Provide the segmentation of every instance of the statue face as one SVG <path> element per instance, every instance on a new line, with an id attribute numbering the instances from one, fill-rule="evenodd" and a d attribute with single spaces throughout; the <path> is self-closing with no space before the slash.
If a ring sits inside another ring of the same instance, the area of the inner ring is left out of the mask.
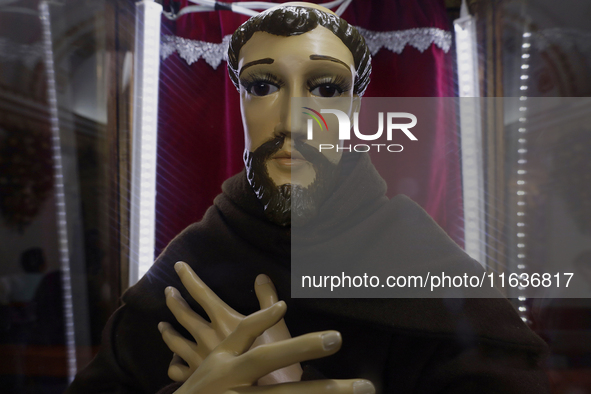
<path id="1" fill-rule="evenodd" d="M 245 147 L 248 152 L 254 152 L 263 144 L 277 138 L 283 137 L 283 143 L 280 149 L 267 160 L 266 167 L 269 176 L 277 186 L 295 183 L 307 188 L 314 180 L 316 175 L 313 165 L 303 157 L 294 145 L 294 141 L 299 141 L 315 147 L 317 153 L 319 143 L 338 144 L 338 136 L 316 133 L 313 141 L 306 140 L 306 120 L 300 117 L 302 111 L 298 111 L 292 125 L 291 97 L 303 97 L 318 98 L 320 103 L 325 97 L 349 97 L 354 101 L 353 87 L 355 72 L 353 56 L 347 47 L 332 33 L 326 28 L 320 26 L 302 35 L 286 37 L 273 35 L 263 32 L 258 32 L 241 48 L 239 61 L 241 110 L 245 134 Z M 343 152 L 326 151 L 322 153 L 332 163 L 337 164 Z M 333 130 L 337 130 L 336 117 L 326 116 L 326 120 L 334 122 Z"/>
<path id="2" fill-rule="evenodd" d="M 316 215 L 319 207 L 332 191 L 336 183 L 342 152 L 324 150 L 321 154 L 318 148 L 320 144 L 338 145 L 338 123 L 336 117 L 326 117 L 328 129 L 335 132 L 314 133 L 314 139 L 308 141 L 305 120 L 300 108 L 292 115 L 291 98 L 302 97 L 313 99 L 315 108 L 335 108 L 326 101 L 330 98 L 341 98 L 339 109 L 351 114 L 353 108 L 358 102 L 358 98 L 353 92 L 355 74 L 354 61 L 352 54 L 342 41 L 326 28 L 320 26 L 304 34 L 287 37 L 258 32 L 241 48 L 239 59 L 239 70 L 241 110 L 245 132 L 247 177 L 260 201 L 269 220 L 280 225 L 303 225 Z"/>

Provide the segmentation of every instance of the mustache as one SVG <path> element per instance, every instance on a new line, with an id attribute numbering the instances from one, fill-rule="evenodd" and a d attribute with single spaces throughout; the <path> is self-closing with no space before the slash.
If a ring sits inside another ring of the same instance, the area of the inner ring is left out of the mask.
<path id="1" fill-rule="evenodd" d="M 306 143 L 300 139 L 294 139 L 293 141 L 295 150 L 297 150 L 305 159 L 311 163 L 326 166 L 334 165 L 334 163 L 330 162 L 318 149 Z M 283 147 L 286 136 L 277 136 L 265 142 L 249 155 L 255 157 L 257 161 L 262 162 L 266 161 Z"/>
<path id="2" fill-rule="evenodd" d="M 271 139 L 264 143 L 252 152 L 252 155 L 257 157 L 260 160 L 265 161 L 269 159 L 273 155 L 280 150 L 283 145 L 285 140 L 285 136 L 278 136 Z"/>
<path id="3" fill-rule="evenodd" d="M 331 167 L 336 165 L 331 161 L 316 148 L 306 143 L 301 140 L 294 140 L 294 147 L 306 160 L 315 165 L 319 165 L 323 167 Z"/>

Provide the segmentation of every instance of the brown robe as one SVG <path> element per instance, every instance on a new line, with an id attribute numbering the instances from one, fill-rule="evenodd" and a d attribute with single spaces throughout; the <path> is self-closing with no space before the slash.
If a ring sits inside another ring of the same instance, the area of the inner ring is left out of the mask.
<path id="1" fill-rule="evenodd" d="M 167 368 L 172 355 L 160 337 L 157 327 L 159 321 L 170 321 L 179 332 L 187 333 L 176 321 L 165 305 L 164 288 L 174 285 L 197 312 L 204 313 L 184 289 L 172 266 L 179 260 L 189 263 L 198 275 L 227 303 L 241 313 L 249 314 L 259 309 L 253 287 L 255 276 L 266 273 L 275 284 L 280 298 L 287 302 L 286 322 L 293 336 L 320 330 L 335 329 L 343 334 L 343 347 L 333 356 L 305 363 L 305 374 L 310 378 L 368 378 L 381 393 L 467 393 L 540 394 L 549 392 L 547 380 L 540 366 L 546 351 L 546 344 L 526 326 L 506 299 L 458 299 L 291 299 L 290 256 L 292 241 L 290 231 L 266 220 L 261 207 L 242 172 L 224 183 L 223 190 L 201 221 L 190 226 L 171 242 L 146 275 L 123 295 L 123 306 L 114 313 L 104 331 L 101 351 L 88 367 L 80 371 L 67 393 L 172 393 L 176 387 L 167 376 Z M 419 206 L 402 195 L 389 201 L 385 196 L 385 185 L 366 155 L 349 158 L 335 194 L 323 205 L 319 218 L 323 232 L 338 232 L 345 221 L 348 228 L 362 232 L 375 215 L 378 219 L 386 212 L 392 215 L 391 237 L 401 250 L 393 250 L 399 259 L 408 264 L 421 264 L 425 261 L 456 261 L 467 266 L 473 263 L 445 234 Z M 318 242 L 316 236 L 308 242 Z"/>

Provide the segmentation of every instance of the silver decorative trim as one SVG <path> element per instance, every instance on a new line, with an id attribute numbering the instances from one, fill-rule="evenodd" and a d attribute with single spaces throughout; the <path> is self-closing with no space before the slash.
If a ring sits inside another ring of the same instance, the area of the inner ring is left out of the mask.
<path id="1" fill-rule="evenodd" d="M 188 39 L 170 35 L 163 35 L 162 38 L 160 53 L 163 60 L 167 58 L 175 52 L 190 65 L 202 58 L 213 68 L 217 69 L 222 60 L 227 62 L 227 52 L 231 36 L 226 34 L 221 43 L 214 43 Z"/>
<path id="2" fill-rule="evenodd" d="M 398 31 L 377 32 L 357 27 L 359 31 L 364 37 L 372 55 L 376 54 L 382 47 L 400 55 L 406 46 L 411 46 L 423 53 L 432 43 L 447 53 L 451 47 L 452 39 L 451 32 L 436 28 L 416 28 Z M 175 52 L 190 65 L 202 58 L 215 70 L 222 61 L 227 61 L 227 50 L 232 35 L 226 35 L 220 44 L 184 38 L 171 35 L 163 35 L 160 50 L 163 61 Z"/>
<path id="3" fill-rule="evenodd" d="M 378 32 L 357 27 L 359 31 L 364 37 L 372 55 L 375 55 L 382 47 L 400 55 L 405 47 L 410 45 L 423 53 L 432 43 L 447 53 L 449 51 L 452 41 L 452 36 L 451 32 L 436 28 L 416 28 L 398 31 Z"/>

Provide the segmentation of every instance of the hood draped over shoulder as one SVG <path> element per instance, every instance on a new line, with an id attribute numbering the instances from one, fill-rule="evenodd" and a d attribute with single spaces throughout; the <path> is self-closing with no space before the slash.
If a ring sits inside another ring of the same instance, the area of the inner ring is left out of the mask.
<path id="1" fill-rule="evenodd" d="M 174 269 L 176 261 L 185 261 L 222 300 L 242 314 L 250 314 L 260 309 L 253 289 L 256 276 L 261 273 L 267 274 L 276 286 L 279 298 L 287 302 L 285 321 L 293 336 L 330 329 L 340 331 L 344 340 L 340 351 L 332 356 L 304 363 L 305 378 L 326 376 L 337 379 L 370 378 L 379 393 L 487 393 L 540 394 L 549 391 L 539 362 L 546 350 L 544 342 L 523 323 L 509 302 L 501 298 L 435 298 L 331 299 L 291 297 L 292 258 L 299 258 L 325 252 L 327 248 L 339 247 L 336 259 L 345 259 L 357 249 L 366 250 L 369 241 L 375 249 L 392 252 L 391 264 L 398 267 L 428 268 L 434 265 L 449 264 L 465 269 L 478 267 L 433 221 L 419 206 L 406 197 L 398 196 L 389 201 L 385 196 L 386 186 L 366 155 L 344 155 L 342 171 L 336 190 L 321 207 L 319 215 L 304 227 L 292 229 L 278 226 L 265 219 L 262 207 L 248 183 L 244 171 L 226 181 L 220 194 L 200 222 L 193 224 L 172 240 L 145 276 L 122 296 L 123 305 L 111 317 L 104 331 L 100 352 L 87 368 L 79 371 L 67 394 L 129 393 L 166 394 L 174 392 L 179 384 L 171 384 L 167 371 L 172 354 L 163 341 L 157 328 L 159 321 L 169 321 L 177 331 L 190 338 L 189 334 L 176 320 L 165 304 L 164 289 L 168 286 L 176 287 L 194 310 L 205 316 L 204 310 L 187 294 Z"/>
<path id="2" fill-rule="evenodd" d="M 467 256 L 428 215 L 425 211 L 407 197 L 400 195 L 389 201 L 385 195 L 387 186 L 376 170 L 367 154 L 344 155 L 343 171 L 336 190 L 321 207 L 318 217 L 304 227 L 292 230 L 272 223 L 265 218 L 262 207 L 247 181 L 244 171 L 227 180 L 222 187 L 223 193 L 217 196 L 212 207 L 206 213 L 203 220 L 190 226 L 172 241 L 146 276 L 125 294 L 124 301 L 133 305 L 135 297 L 144 298 L 146 294 L 153 294 L 157 305 L 164 302 L 163 291 L 166 286 L 172 285 L 180 289 L 184 296 L 189 299 L 173 269 L 174 262 L 182 260 L 190 264 L 198 275 L 228 304 L 245 314 L 255 312 L 259 308 L 253 292 L 254 279 L 261 273 L 269 275 L 277 287 L 279 297 L 287 302 L 289 315 L 293 309 L 310 310 L 401 330 L 428 333 L 439 336 L 475 335 L 483 339 L 511 343 L 519 347 L 541 348 L 545 345 L 522 321 L 506 299 L 457 298 L 453 299 L 291 299 L 290 265 L 293 245 L 311 255 L 325 243 L 334 240 L 340 245 L 345 243 L 339 237 L 363 238 L 373 224 L 386 222 L 383 246 L 392 250 L 393 259 L 409 267 L 436 265 L 440 262 L 470 269 L 481 269 L 479 265 Z M 364 240 L 350 247 L 363 246 Z M 200 309 L 194 302 L 193 307 Z"/>

